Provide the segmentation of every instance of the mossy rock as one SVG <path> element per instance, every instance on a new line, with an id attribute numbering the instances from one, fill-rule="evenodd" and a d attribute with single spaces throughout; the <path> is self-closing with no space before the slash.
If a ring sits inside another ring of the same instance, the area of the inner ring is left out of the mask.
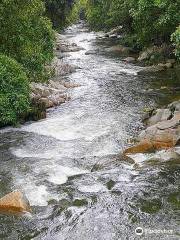
<path id="1" fill-rule="evenodd" d="M 85 199 L 76 199 L 74 200 L 72 205 L 77 207 L 81 207 L 87 205 L 88 205 L 88 201 Z"/>
<path id="2" fill-rule="evenodd" d="M 115 183 L 113 180 L 111 180 L 106 183 L 108 190 L 110 190 L 114 187 Z"/>
<path id="3" fill-rule="evenodd" d="M 141 207 L 140 207 L 142 212 L 148 213 L 150 214 L 154 214 L 160 211 L 160 210 L 162 206 L 162 204 L 160 200 L 158 199 L 153 199 L 149 201 L 148 200 L 144 200 L 142 203 Z"/>
<path id="4" fill-rule="evenodd" d="M 174 192 L 176 193 L 171 193 L 168 197 L 168 202 L 175 207 L 178 207 L 176 208 L 180 209 L 180 192 Z"/>

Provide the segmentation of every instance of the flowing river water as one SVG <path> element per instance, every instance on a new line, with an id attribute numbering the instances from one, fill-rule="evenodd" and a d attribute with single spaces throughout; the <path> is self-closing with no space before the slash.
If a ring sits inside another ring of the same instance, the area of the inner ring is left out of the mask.
<path id="1" fill-rule="evenodd" d="M 172 80 L 174 76 L 172 72 L 153 75 L 137 75 L 140 67 L 125 63 L 117 55 L 103 54 L 86 55 L 85 51 L 108 47 L 113 43 L 99 38 L 99 33 L 89 32 L 83 24 L 78 24 L 66 30 L 64 36 L 68 41 L 76 43 L 85 49 L 78 52 L 73 52 L 63 60 L 79 67 L 76 72 L 65 77 L 66 81 L 78 83 L 80 87 L 69 90 L 71 100 L 56 108 L 49 110 L 47 119 L 36 122 L 28 123 L 18 128 L 5 128 L 0 131 L 0 197 L 15 189 L 23 190 L 29 200 L 33 210 L 32 217 L 16 217 L 0 215 L 0 239 L 21 239 L 70 240 L 108 240 L 143 239 L 179 239 L 178 228 L 179 207 L 178 194 L 178 180 L 179 174 L 177 162 L 173 161 L 145 161 L 145 155 L 136 157 L 136 164 L 122 158 L 120 154 L 127 145 L 127 139 L 136 135 L 143 126 L 141 120 L 143 109 L 149 107 L 168 103 L 175 94 L 167 90 L 158 91 L 158 86 L 173 86 Z M 145 233 L 141 236 L 136 235 L 134 230 L 138 227 L 142 227 Z M 156 230 L 160 232 L 152 232 Z"/>

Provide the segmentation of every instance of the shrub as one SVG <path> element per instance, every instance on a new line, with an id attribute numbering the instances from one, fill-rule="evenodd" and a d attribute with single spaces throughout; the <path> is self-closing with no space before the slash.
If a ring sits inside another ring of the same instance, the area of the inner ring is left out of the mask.
<path id="1" fill-rule="evenodd" d="M 38 79 L 44 77 L 45 65 L 49 63 L 53 57 L 53 47 L 54 35 L 50 21 L 44 16 L 45 9 L 44 4 L 41 0 L 17 0 L 1 0 L 0 7 L 0 52 L 15 59 L 22 64 L 25 69 L 27 74 L 33 81 Z"/>
<path id="2" fill-rule="evenodd" d="M 171 39 L 174 43 L 175 47 L 175 53 L 176 57 L 180 60 L 180 26 L 179 26 L 176 31 L 172 34 Z"/>
<path id="3" fill-rule="evenodd" d="M 63 28 L 63 27 L 67 25 L 68 21 L 68 17 L 71 11 L 72 5 L 74 1 L 72 0 L 45 0 L 46 12 L 47 16 L 52 20 L 53 26 L 54 28 L 58 30 Z"/>
<path id="4" fill-rule="evenodd" d="M 26 113 L 29 109 L 29 86 L 28 79 L 25 72 L 24 71 L 23 67 L 16 61 L 4 55 L 0 55 L 0 126 L 3 126 L 9 124 L 16 124 L 21 114 Z"/>
<path id="5" fill-rule="evenodd" d="M 159 45 L 165 42 L 170 42 L 170 38 L 171 34 L 175 31 L 177 25 L 179 24 L 180 18 L 179 16 L 180 10 L 179 0 L 173 0 L 175 1 L 167 0 L 138 0 L 140 1 L 129 0 L 135 2 L 132 4 L 132 8 L 130 11 L 133 18 L 133 24 L 134 30 L 137 34 L 138 40 L 143 46 L 147 46 L 152 43 Z"/>

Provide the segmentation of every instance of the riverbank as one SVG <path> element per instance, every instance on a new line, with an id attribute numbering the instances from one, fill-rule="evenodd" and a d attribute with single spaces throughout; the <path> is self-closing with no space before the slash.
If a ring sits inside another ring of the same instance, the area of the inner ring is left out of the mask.
<path id="1" fill-rule="evenodd" d="M 54 77 L 50 79 L 45 83 L 39 83 L 31 82 L 30 87 L 31 92 L 30 95 L 31 109 L 29 113 L 21 116 L 20 121 L 22 123 L 31 120 L 35 121 L 46 118 L 46 110 L 50 108 L 56 107 L 66 102 L 71 98 L 68 93 L 70 88 L 79 87 L 78 84 L 64 81 L 64 77 L 71 73 L 75 72 L 78 67 L 64 62 L 64 58 L 67 58 L 71 55 L 68 53 L 78 52 L 84 49 L 75 43 L 71 43 L 67 41 L 62 34 L 56 33 L 56 42 L 55 46 L 54 51 L 55 56 L 50 66 L 48 66 L 49 71 L 53 72 Z M 138 72 L 139 75 L 162 72 L 172 68 L 178 69 L 178 64 L 174 58 L 168 59 L 163 54 L 167 51 L 166 47 L 159 48 L 155 46 L 151 48 L 147 49 L 143 52 L 138 52 L 137 50 L 127 46 L 116 43 L 121 41 L 121 27 L 118 27 L 107 33 L 99 33 L 96 39 L 105 40 L 111 40 L 116 44 L 109 47 L 93 50 L 86 51 L 84 55 L 92 55 L 109 53 L 110 54 L 114 54 L 121 57 L 122 61 L 128 64 L 134 64 L 132 65 L 142 66 Z M 153 62 L 148 60 L 153 59 L 157 63 L 149 66 L 149 64 Z M 155 59 L 153 56 L 158 54 L 162 56 Z"/>
<path id="2" fill-rule="evenodd" d="M 70 44 L 66 39 L 65 41 L 63 35 L 56 33 L 56 39 L 54 51 L 55 56 L 50 66 L 48 66 L 48 70 L 52 72 L 54 78 L 50 78 L 47 82 L 43 83 L 39 83 L 33 82 L 30 84 L 30 88 L 31 94 L 30 92 L 31 111 L 21 120 L 35 120 L 35 121 L 46 118 L 46 111 L 47 109 L 59 106 L 69 100 L 71 99 L 67 91 L 72 88 L 79 87 L 79 84 L 64 81 L 63 77 L 76 71 L 78 67 L 64 62 L 63 59 L 68 56 L 68 52 L 77 52 L 83 49 L 79 47 L 74 43 Z"/>
<path id="3" fill-rule="evenodd" d="M 174 49 L 171 44 L 167 45 L 169 44 L 164 43 L 158 46 L 157 45 L 153 45 L 145 48 L 143 50 L 137 47 L 135 43 L 131 42 L 128 41 L 128 37 L 124 34 L 122 27 L 123 26 L 118 26 L 110 31 L 102 34 L 99 38 L 106 39 L 110 39 L 116 43 L 117 44 L 110 48 L 109 47 L 108 51 L 113 52 L 115 52 L 125 56 L 124 61 L 128 63 L 132 63 L 137 64 L 144 67 L 145 68 L 141 71 L 144 73 L 145 72 L 149 73 L 154 72 L 158 72 L 163 71 L 167 69 L 173 68 L 180 65 L 179 64 L 174 53 Z"/>

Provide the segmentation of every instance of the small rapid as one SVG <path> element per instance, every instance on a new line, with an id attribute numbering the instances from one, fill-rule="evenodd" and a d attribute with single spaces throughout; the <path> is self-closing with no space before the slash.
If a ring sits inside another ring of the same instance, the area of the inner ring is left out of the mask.
<path id="1" fill-rule="evenodd" d="M 46 119 L 36 122 L 27 123 L 19 128 L 8 128 L 0 131 L 0 152 L 1 156 L 0 165 L 0 192 L 1 196 L 14 189 L 20 189 L 25 193 L 33 209 L 33 214 L 31 218 L 19 218 L 7 216 L 0 216 L 0 239 L 38 239 L 57 240 L 61 239 L 102 240 L 136 239 L 135 230 L 137 226 L 146 229 L 158 229 L 173 230 L 162 235 L 160 234 L 145 235 L 143 239 L 178 239 L 177 209 L 178 203 L 178 164 L 170 162 L 154 162 L 145 155 L 136 156 L 137 160 L 135 164 L 122 158 L 121 154 L 127 145 L 127 140 L 135 136 L 139 130 L 143 128 L 141 119 L 143 109 L 159 104 L 159 99 L 163 100 L 167 97 L 163 93 L 155 94 L 147 90 L 163 76 L 137 75 L 141 67 L 126 63 L 119 57 L 105 53 L 86 55 L 85 53 L 90 50 L 103 49 L 111 44 L 101 39 L 101 33 L 90 32 L 83 23 L 68 28 L 63 35 L 65 39 L 80 46 L 84 49 L 73 53 L 64 58 L 65 62 L 78 66 L 77 71 L 65 77 L 64 81 L 78 83 L 80 87 L 68 90 L 71 100 L 49 111 Z"/>

